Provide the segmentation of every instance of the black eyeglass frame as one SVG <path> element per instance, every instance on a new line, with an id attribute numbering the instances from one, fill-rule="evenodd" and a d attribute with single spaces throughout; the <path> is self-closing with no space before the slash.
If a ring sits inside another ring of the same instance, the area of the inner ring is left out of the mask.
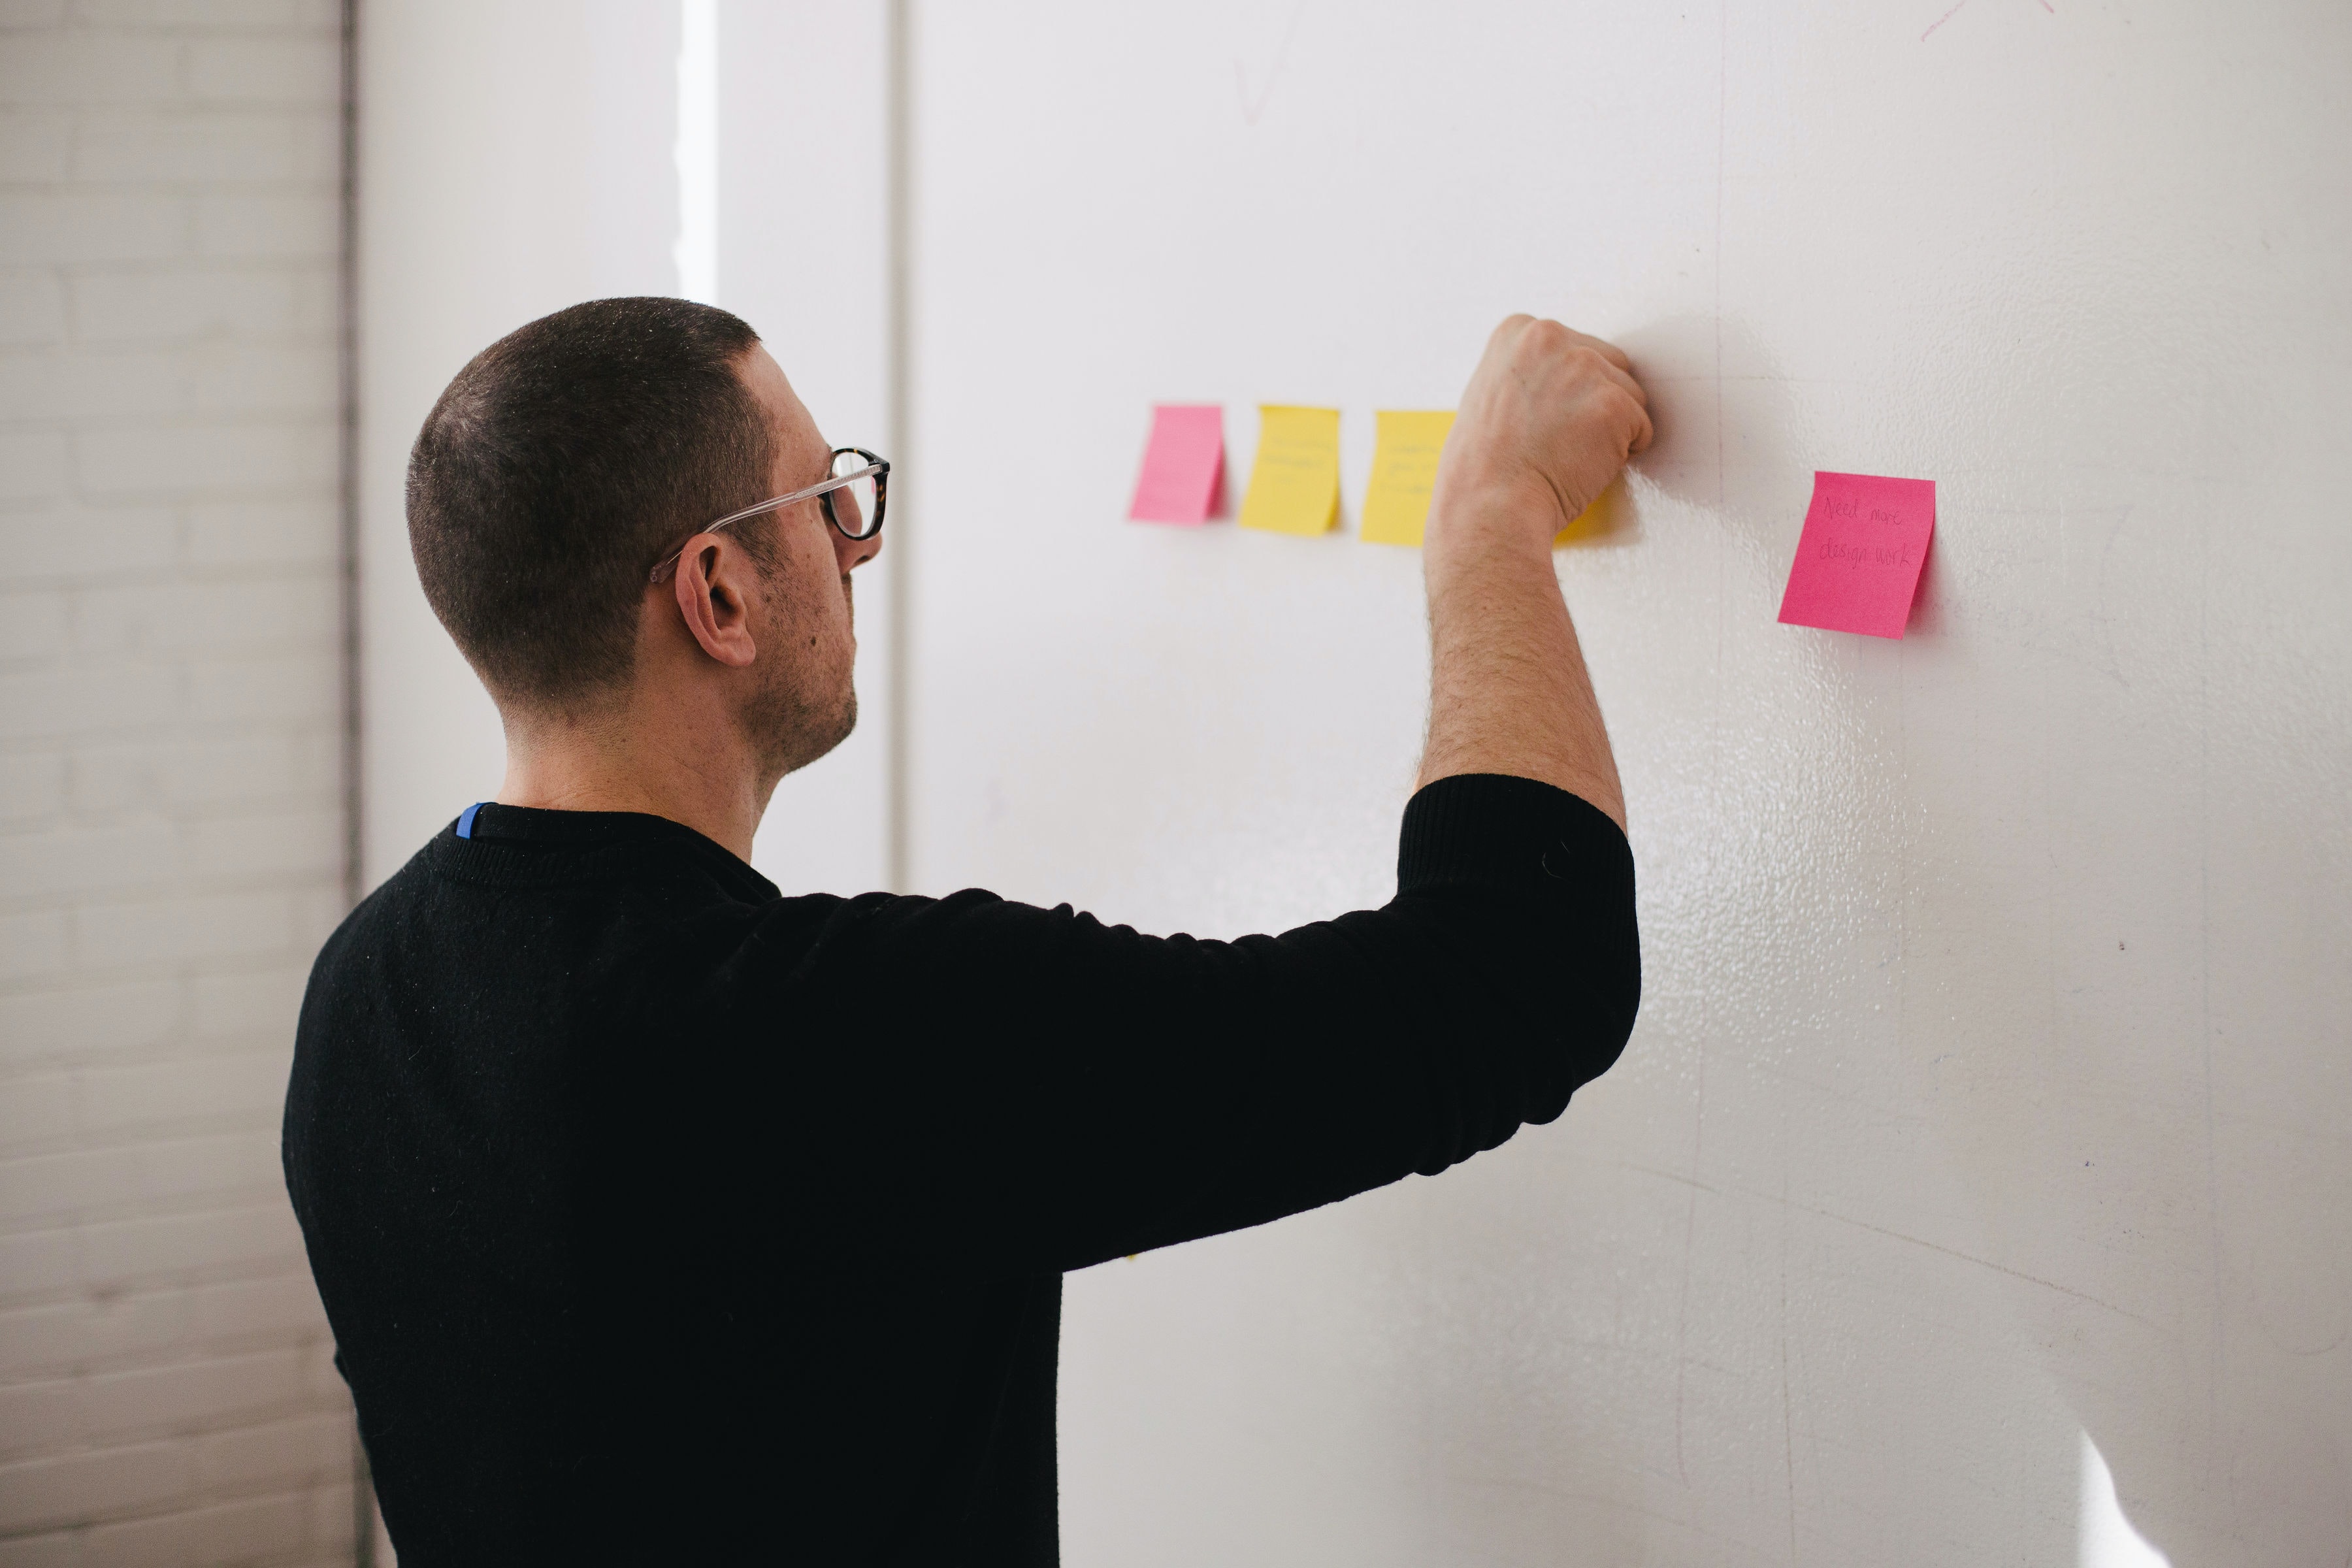
<path id="1" fill-rule="evenodd" d="M 887 479 L 892 464 L 870 450 L 848 446 L 829 452 L 829 467 L 845 455 L 865 458 L 865 466 L 846 473 L 835 475 L 816 485 L 770 499 L 728 515 L 698 530 L 698 533 L 716 532 L 745 520 L 815 498 L 827 524 L 845 539 L 860 542 L 878 536 L 887 509 Z M 861 532 L 853 532 L 842 524 L 833 498 L 834 493 L 870 476 L 875 480 L 875 502 L 868 526 Z M 655 585 L 667 580 L 684 553 L 683 545 L 654 567 L 647 581 Z"/>

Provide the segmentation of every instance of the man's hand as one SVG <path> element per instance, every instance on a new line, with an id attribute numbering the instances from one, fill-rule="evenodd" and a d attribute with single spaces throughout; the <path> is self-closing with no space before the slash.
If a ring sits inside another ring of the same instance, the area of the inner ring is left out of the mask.
<path id="1" fill-rule="evenodd" d="M 1653 437 L 1645 393 L 1631 374 L 1630 361 L 1617 347 L 1549 321 L 1515 314 L 1496 329 L 1464 395 L 1435 478 L 1430 545 L 1447 549 L 1464 542 L 1458 536 L 1482 524 L 1524 525 L 1544 543 L 1587 509 L 1622 468 L 1630 455 L 1645 450 Z"/>
<path id="2" fill-rule="evenodd" d="M 1431 714 L 1420 783 L 1460 773 L 1494 773 L 1541 780 L 1577 794 L 1624 826 L 1625 813 L 1613 756 L 1553 568 L 1549 544 L 1653 438 L 1645 396 L 1622 351 L 1550 321 L 1514 315 L 1496 329 L 1462 400 L 1436 478 L 1424 554 L 1433 647 Z"/>

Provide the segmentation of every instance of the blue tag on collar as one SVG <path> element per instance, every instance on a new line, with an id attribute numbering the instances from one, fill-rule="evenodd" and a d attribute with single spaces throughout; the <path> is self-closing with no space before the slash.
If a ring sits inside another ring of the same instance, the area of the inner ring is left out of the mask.
<path id="1" fill-rule="evenodd" d="M 474 824 L 478 814 L 486 803 L 477 802 L 466 808 L 457 820 L 456 826 L 456 836 L 462 839 L 471 839 Z"/>

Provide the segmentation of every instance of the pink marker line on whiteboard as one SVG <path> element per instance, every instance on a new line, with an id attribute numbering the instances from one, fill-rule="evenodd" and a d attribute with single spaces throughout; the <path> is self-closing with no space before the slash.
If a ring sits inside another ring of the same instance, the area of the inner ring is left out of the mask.
<path id="1" fill-rule="evenodd" d="M 1129 514 L 1130 520 L 1190 524 L 1206 522 L 1214 508 L 1223 474 L 1222 405 L 1156 405 L 1152 428 Z"/>
<path id="2" fill-rule="evenodd" d="M 1778 619 L 1782 623 L 1899 639 L 1903 635 L 1935 525 L 1934 481 L 1819 471 Z"/>

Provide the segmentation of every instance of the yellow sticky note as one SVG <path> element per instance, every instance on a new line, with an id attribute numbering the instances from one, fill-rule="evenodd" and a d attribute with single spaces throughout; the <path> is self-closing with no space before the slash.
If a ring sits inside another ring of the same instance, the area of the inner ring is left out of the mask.
<path id="1" fill-rule="evenodd" d="M 1451 411 L 1381 411 L 1376 414 L 1377 436 L 1370 481 L 1364 502 L 1361 536 L 1365 541 L 1416 547 L 1422 544 L 1439 458 L 1455 414 Z"/>
<path id="2" fill-rule="evenodd" d="M 1261 434 L 1249 485 L 1238 519 L 1240 526 L 1304 535 L 1323 534 L 1336 526 L 1339 497 L 1339 413 L 1338 409 L 1261 405 Z"/>
<path id="3" fill-rule="evenodd" d="M 1554 548 L 1604 539 L 1619 528 L 1618 502 L 1622 483 L 1614 480 L 1589 506 L 1556 535 L 1552 542 Z"/>

